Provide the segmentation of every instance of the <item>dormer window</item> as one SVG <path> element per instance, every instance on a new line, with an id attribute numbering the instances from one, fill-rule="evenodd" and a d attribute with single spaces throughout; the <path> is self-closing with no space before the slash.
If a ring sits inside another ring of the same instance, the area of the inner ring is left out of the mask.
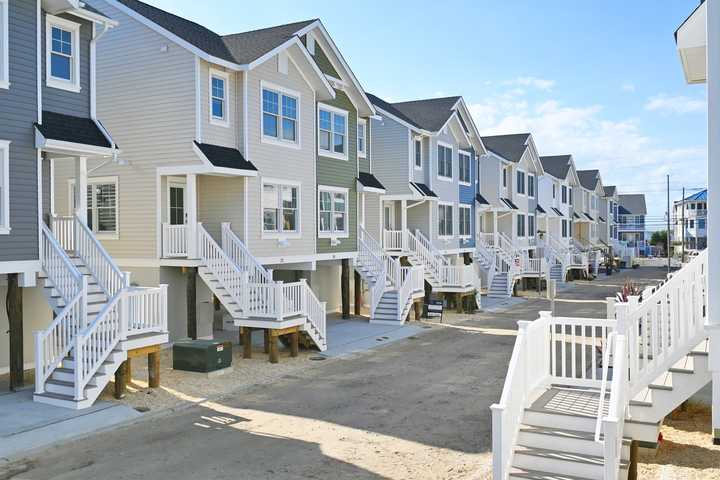
<path id="1" fill-rule="evenodd" d="M 8 19 L 9 15 L 8 0 L 0 0 L 0 88 L 9 88 L 9 21 Z"/>
<path id="2" fill-rule="evenodd" d="M 81 88 L 79 76 L 80 65 L 79 42 L 80 25 L 58 17 L 46 15 L 46 82 L 48 86 L 75 92 L 79 92 Z"/>

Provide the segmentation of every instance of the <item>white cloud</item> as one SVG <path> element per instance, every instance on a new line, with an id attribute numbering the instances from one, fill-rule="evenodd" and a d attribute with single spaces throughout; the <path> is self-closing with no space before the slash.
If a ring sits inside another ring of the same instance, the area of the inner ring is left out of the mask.
<path id="1" fill-rule="evenodd" d="M 504 82 L 505 85 L 515 85 L 535 88 L 541 90 L 549 90 L 554 87 L 556 82 L 554 80 L 550 80 L 529 76 L 520 77 Z"/>
<path id="2" fill-rule="evenodd" d="M 705 100 L 696 98 L 692 98 L 685 96 L 670 96 L 662 94 L 650 98 L 645 105 L 645 109 L 649 111 L 657 111 L 667 113 L 683 114 L 705 112 L 708 108 Z"/>
<path id="3" fill-rule="evenodd" d="M 635 92 L 636 88 L 634 84 L 632 83 L 626 83 L 621 86 L 621 89 L 626 92 Z"/>

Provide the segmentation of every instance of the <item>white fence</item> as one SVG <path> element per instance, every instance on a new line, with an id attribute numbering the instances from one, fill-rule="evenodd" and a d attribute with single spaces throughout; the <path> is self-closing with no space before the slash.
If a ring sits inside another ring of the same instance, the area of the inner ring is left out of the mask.
<path id="1" fill-rule="evenodd" d="M 188 257 L 188 226 L 183 224 L 181 225 L 173 225 L 166 223 L 162 223 L 162 254 L 164 258 L 183 257 Z"/>

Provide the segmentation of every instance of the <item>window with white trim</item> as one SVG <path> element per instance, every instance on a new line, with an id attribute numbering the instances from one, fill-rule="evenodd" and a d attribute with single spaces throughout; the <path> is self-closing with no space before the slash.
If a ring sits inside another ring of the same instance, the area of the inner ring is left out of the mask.
<path id="1" fill-rule="evenodd" d="M 438 177 L 448 178 L 451 179 L 452 177 L 452 155 L 453 153 L 452 148 L 444 145 L 438 145 L 437 151 L 438 153 Z"/>
<path id="2" fill-rule="evenodd" d="M 553 182 L 552 189 L 552 198 L 555 199 L 556 197 L 556 186 Z"/>
<path id="3" fill-rule="evenodd" d="M 470 184 L 471 179 L 470 164 L 471 158 L 469 154 L 463 152 L 459 152 L 459 180 L 461 183 Z"/>
<path id="4" fill-rule="evenodd" d="M 110 236 L 118 234 L 118 182 L 117 177 L 106 177 L 102 178 L 88 178 L 86 195 L 87 209 L 87 224 L 90 230 L 99 235 L 108 235 Z M 77 210 L 75 194 L 75 183 L 71 180 L 70 199 L 73 213 Z"/>
<path id="5" fill-rule="evenodd" d="M 450 204 L 438 204 L 438 237 L 449 237 L 453 235 L 453 206 Z"/>
<path id="6" fill-rule="evenodd" d="M 507 186 L 507 172 L 508 172 L 507 168 L 503 168 L 502 171 L 502 182 L 503 188 L 506 188 Z"/>
<path id="7" fill-rule="evenodd" d="M 526 227 L 525 220 L 525 215 L 521 214 L 518 214 L 516 218 L 517 218 L 517 237 L 522 238 L 520 237 L 525 237 L 526 230 L 525 227 Z"/>
<path id="8" fill-rule="evenodd" d="M 9 13 L 8 0 L 0 0 L 0 88 L 9 88 Z"/>
<path id="9" fill-rule="evenodd" d="M 529 174 L 528 177 L 527 181 L 528 187 L 528 196 L 532 198 L 536 197 L 535 196 L 535 176 Z"/>
<path id="10" fill-rule="evenodd" d="M 422 143 L 421 139 L 415 139 L 414 144 L 414 156 L 415 168 L 418 169 L 422 169 Z"/>
<path id="11" fill-rule="evenodd" d="M 525 188 L 525 172 L 518 170 L 517 173 L 517 180 L 516 184 L 517 192 L 518 194 L 522 194 L 524 195 L 526 191 Z"/>
<path id="12" fill-rule="evenodd" d="M 10 232 L 9 203 L 10 199 L 9 192 L 9 158 L 10 142 L 6 141 L 0 140 L 0 234 L 7 234 Z"/>
<path id="13" fill-rule="evenodd" d="M 79 77 L 80 65 L 79 43 L 80 33 L 80 24 L 50 15 L 46 15 L 46 82 L 48 86 L 76 92 L 80 91 L 80 81 Z"/>
<path id="14" fill-rule="evenodd" d="M 319 225 L 319 237 L 348 237 L 348 189 L 327 187 L 318 187 Z"/>
<path id="15" fill-rule="evenodd" d="M 459 236 L 462 238 L 470 238 L 471 234 L 471 207 L 468 205 L 459 205 Z"/>
<path id="16" fill-rule="evenodd" d="M 262 125 L 263 138 L 285 143 L 296 144 L 298 139 L 298 97 L 263 86 L 262 93 L 262 110 L 263 114 Z"/>
<path id="17" fill-rule="evenodd" d="M 568 221 L 564 219 L 562 221 L 562 236 L 563 238 L 567 238 L 568 236 Z"/>
<path id="18" fill-rule="evenodd" d="M 561 201 L 563 204 L 567 204 L 568 202 L 568 190 L 567 186 L 563 185 L 562 184 L 561 191 Z"/>
<path id="19" fill-rule="evenodd" d="M 529 214 L 528 217 L 528 236 L 530 237 L 534 237 L 536 233 L 535 226 L 535 215 Z"/>
<path id="20" fill-rule="evenodd" d="M 331 156 L 335 158 L 346 159 L 348 154 L 347 148 L 348 117 L 347 112 L 325 106 L 320 106 L 318 110 L 318 131 L 319 136 L 318 147 L 321 155 Z"/>
<path id="21" fill-rule="evenodd" d="M 357 146 L 358 155 L 361 157 L 366 157 L 367 153 L 367 124 L 365 120 L 360 119 L 358 123 Z"/>
<path id="22" fill-rule="evenodd" d="M 225 126 L 229 125 L 228 98 L 228 75 L 223 72 L 215 70 L 210 70 L 210 115 L 211 123 Z"/>
<path id="23" fill-rule="evenodd" d="M 262 188 L 263 226 L 263 232 L 268 233 L 298 233 L 298 219 L 299 187 L 294 185 L 264 182 Z"/>

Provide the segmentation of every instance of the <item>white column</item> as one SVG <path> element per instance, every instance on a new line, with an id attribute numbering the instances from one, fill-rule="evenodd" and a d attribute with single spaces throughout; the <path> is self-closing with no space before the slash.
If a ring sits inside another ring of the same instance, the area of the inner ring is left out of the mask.
<path id="1" fill-rule="evenodd" d="M 360 194 L 361 196 L 361 226 L 366 229 L 366 217 L 365 212 L 366 214 L 366 195 L 364 192 Z"/>
<path id="2" fill-rule="evenodd" d="M 707 236 L 708 246 L 708 291 L 712 293 L 720 289 L 720 226 L 714 219 L 714 208 L 720 208 L 720 0 L 707 0 L 707 81 L 708 103 L 708 188 Z M 709 294 L 708 299 L 708 319 L 711 345 L 710 352 L 710 366 L 713 382 L 713 399 L 712 422 L 714 444 L 720 444 L 720 295 Z M 717 221 L 720 222 L 720 214 Z"/>
<path id="3" fill-rule="evenodd" d="M 493 232 L 494 240 L 493 244 L 496 248 L 498 245 L 498 225 L 497 210 L 493 210 Z"/>
<path id="4" fill-rule="evenodd" d="M 87 157 L 79 157 L 75 159 L 75 202 L 76 208 L 75 213 L 83 223 L 87 224 Z"/>
<path id="5" fill-rule="evenodd" d="M 188 235 L 188 258 L 197 258 L 197 178 L 196 174 L 187 174 L 186 179 L 186 208 Z"/>
<path id="6" fill-rule="evenodd" d="M 406 236 L 405 232 L 407 229 L 407 200 L 401 200 L 401 231 L 403 232 L 401 236 L 402 240 L 402 244 L 403 252 L 406 248 Z"/>

